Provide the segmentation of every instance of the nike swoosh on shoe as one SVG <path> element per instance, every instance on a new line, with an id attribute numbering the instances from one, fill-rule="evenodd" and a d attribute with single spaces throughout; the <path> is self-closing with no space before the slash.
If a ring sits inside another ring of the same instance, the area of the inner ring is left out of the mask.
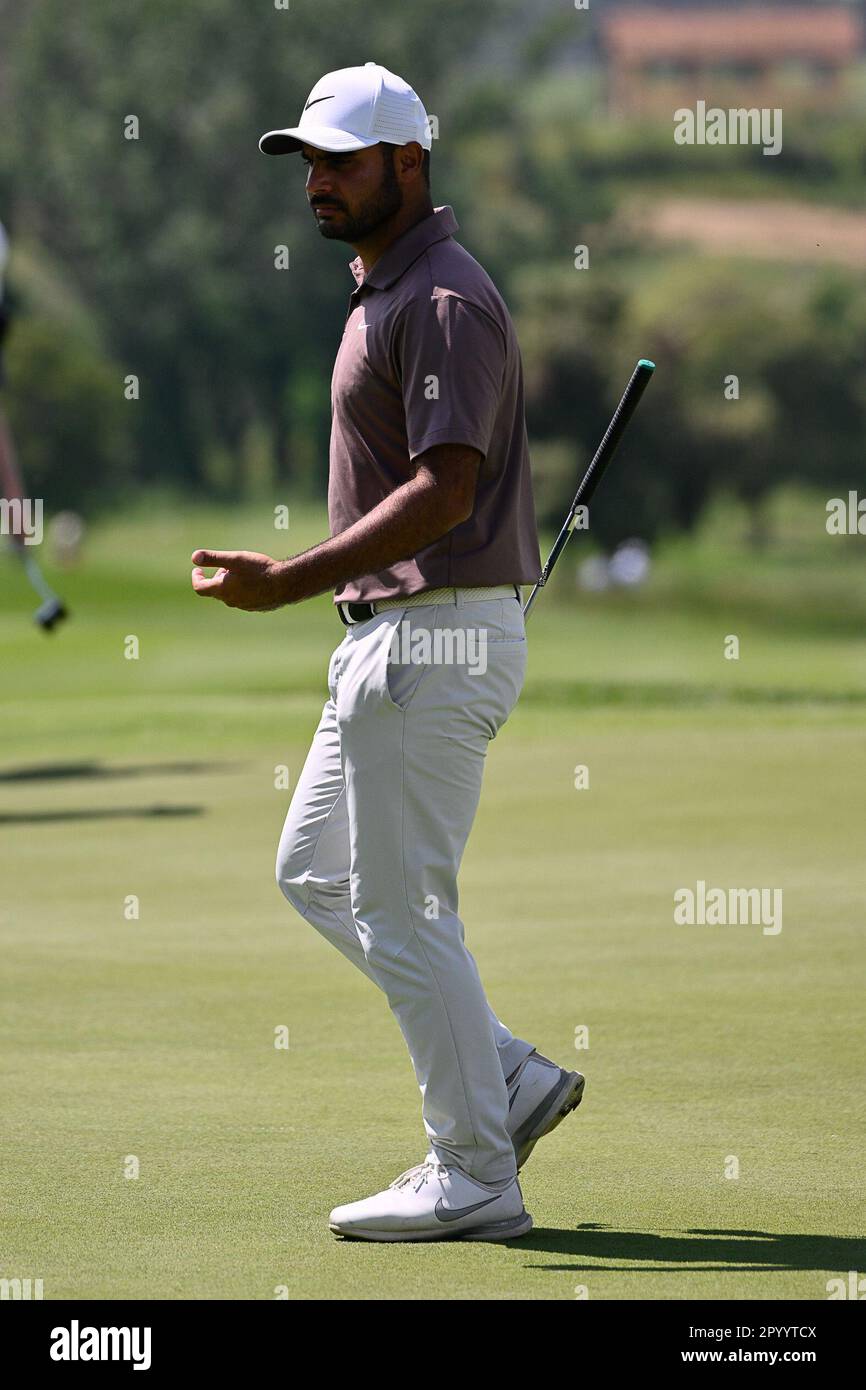
<path id="1" fill-rule="evenodd" d="M 436 1218 L 444 1223 L 458 1220 L 475 1212 L 489 1205 L 498 1200 L 501 1194 L 495 1196 L 475 1204 L 460 1209 L 448 1208 L 440 1197 L 435 1204 L 434 1211 Z"/>

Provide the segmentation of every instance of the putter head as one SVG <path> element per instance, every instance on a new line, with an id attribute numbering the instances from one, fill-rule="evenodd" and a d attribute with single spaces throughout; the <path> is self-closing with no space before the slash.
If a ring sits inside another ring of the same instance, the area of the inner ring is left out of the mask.
<path id="1" fill-rule="evenodd" d="M 68 612 L 59 598 L 52 598 L 44 602 L 34 615 L 34 620 L 43 631 L 48 632 L 52 631 L 56 624 L 68 617 Z"/>

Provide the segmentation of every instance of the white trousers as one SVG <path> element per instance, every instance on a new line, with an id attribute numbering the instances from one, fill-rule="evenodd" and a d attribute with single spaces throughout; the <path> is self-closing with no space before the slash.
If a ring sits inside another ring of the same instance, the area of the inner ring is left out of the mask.
<path id="1" fill-rule="evenodd" d="M 406 1040 L 421 1090 L 428 1144 L 438 1158 L 487 1183 L 509 1178 L 516 1171 L 513 1148 L 506 1129 L 508 1101 L 505 1079 L 532 1050 L 532 1045 L 514 1037 L 490 1010 L 458 913 L 457 874 L 479 800 L 486 747 L 508 717 L 522 689 L 526 665 L 526 639 L 520 602 L 516 597 L 466 601 L 456 589 L 453 603 L 390 609 L 348 629 L 328 668 L 329 695 L 284 825 L 277 857 L 277 882 L 292 906 L 384 991 Z"/>

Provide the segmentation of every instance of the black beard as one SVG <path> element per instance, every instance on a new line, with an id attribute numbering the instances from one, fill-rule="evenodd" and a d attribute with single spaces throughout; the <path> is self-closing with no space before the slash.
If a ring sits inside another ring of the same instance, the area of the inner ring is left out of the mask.
<path id="1" fill-rule="evenodd" d="M 341 211 L 344 221 L 339 227 L 328 221 L 317 221 L 319 231 L 323 238 L 341 240 L 354 246 L 366 239 L 386 221 L 400 211 L 403 205 L 403 195 L 392 164 L 390 160 L 384 162 L 382 183 L 377 191 L 357 212 L 353 217 Z"/>

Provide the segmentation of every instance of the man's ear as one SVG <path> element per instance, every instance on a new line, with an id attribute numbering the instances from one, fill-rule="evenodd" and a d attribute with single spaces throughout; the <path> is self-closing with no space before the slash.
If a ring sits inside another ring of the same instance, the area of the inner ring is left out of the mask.
<path id="1" fill-rule="evenodd" d="M 423 176 L 423 158 L 424 154 L 423 147 L 417 142 L 411 142 L 397 149 L 397 166 L 398 174 L 402 181 L 411 182 Z"/>

